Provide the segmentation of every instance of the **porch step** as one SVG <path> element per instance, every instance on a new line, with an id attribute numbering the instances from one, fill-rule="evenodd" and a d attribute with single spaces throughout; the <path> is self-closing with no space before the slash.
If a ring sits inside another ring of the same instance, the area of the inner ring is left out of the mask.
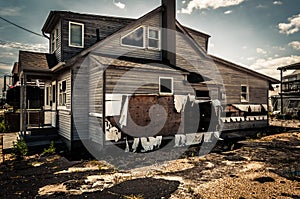
<path id="1" fill-rule="evenodd" d="M 57 134 L 53 134 L 49 135 L 28 135 L 24 136 L 25 142 L 31 142 L 42 141 L 40 142 L 45 141 L 52 141 L 59 140 L 59 135 Z"/>
<path id="2" fill-rule="evenodd" d="M 53 127 L 49 126 L 51 127 L 37 128 L 31 128 L 26 130 L 30 132 L 31 132 L 31 136 L 35 136 L 46 135 L 46 136 L 48 135 L 52 135 L 57 134 L 57 128 Z"/>
<path id="3" fill-rule="evenodd" d="M 53 141 L 54 143 L 55 145 L 62 144 L 63 144 L 62 140 L 58 139 L 59 140 L 54 140 L 50 141 L 52 140 L 44 140 L 34 141 L 26 142 L 27 146 L 30 147 L 37 147 L 50 145 L 52 141 Z"/>

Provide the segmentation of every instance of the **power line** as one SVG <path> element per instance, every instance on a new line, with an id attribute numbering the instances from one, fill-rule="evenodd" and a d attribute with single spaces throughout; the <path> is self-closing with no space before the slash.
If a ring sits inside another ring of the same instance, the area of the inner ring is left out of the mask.
<path id="1" fill-rule="evenodd" d="M 5 62 L 1 62 L 0 60 L 0 64 L 11 65 L 12 63 Z"/>
<path id="2" fill-rule="evenodd" d="M 0 18 L 8 23 L 17 27 L 31 33 L 41 37 L 46 38 L 44 36 L 38 33 L 32 31 L 28 29 L 18 25 L 0 16 Z"/>

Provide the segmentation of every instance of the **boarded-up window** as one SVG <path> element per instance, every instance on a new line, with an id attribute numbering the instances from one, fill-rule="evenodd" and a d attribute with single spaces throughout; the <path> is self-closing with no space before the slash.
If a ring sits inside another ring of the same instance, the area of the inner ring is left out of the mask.
<path id="1" fill-rule="evenodd" d="M 241 85 L 241 102 L 248 102 L 249 98 L 248 86 L 244 85 Z"/>
<path id="2" fill-rule="evenodd" d="M 84 32 L 84 24 L 77 23 L 71 22 L 69 22 L 69 46 L 78 47 L 83 47 L 84 45 L 84 36 L 83 38 Z"/>
<path id="3" fill-rule="evenodd" d="M 144 27 L 139 27 L 121 38 L 121 44 L 127 46 L 137 47 L 144 48 L 144 33 L 145 35 Z"/>
<path id="4" fill-rule="evenodd" d="M 162 94 L 173 94 L 173 78 L 167 77 L 159 77 L 159 93 Z"/>

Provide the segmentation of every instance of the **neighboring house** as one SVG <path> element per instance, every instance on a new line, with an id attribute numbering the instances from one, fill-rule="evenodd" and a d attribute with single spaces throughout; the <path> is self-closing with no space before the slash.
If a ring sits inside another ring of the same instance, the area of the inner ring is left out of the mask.
<path id="1" fill-rule="evenodd" d="M 290 65 L 279 67 L 278 70 L 280 70 L 281 76 L 281 82 L 280 87 L 281 92 L 277 96 L 273 96 L 273 97 L 275 104 L 275 109 L 279 111 L 283 114 L 292 115 L 290 116 L 298 117 L 299 119 L 300 113 L 300 63 L 296 63 Z M 291 74 L 283 76 L 283 72 L 288 71 L 292 71 L 290 70 L 294 71 Z"/>
<path id="2" fill-rule="evenodd" d="M 40 53 L 20 51 L 18 62 L 21 98 L 21 131 L 26 137 L 26 131 L 30 131 L 27 119 L 28 106 L 27 86 L 38 82 L 44 91 L 44 99 L 39 99 L 44 105 L 40 107 L 44 114 L 43 126 L 47 124 L 57 128 L 58 133 L 71 150 L 79 140 L 101 148 L 108 141 L 121 142 L 129 140 L 136 144 L 136 138 L 141 138 L 142 145 L 152 139 L 156 139 L 154 144 L 160 143 L 162 138 L 175 137 L 175 145 L 184 140 L 184 144 L 199 143 L 205 135 L 218 135 L 211 132 L 220 131 L 222 125 L 224 131 L 264 127 L 268 125 L 267 117 L 268 97 L 268 91 L 272 83 L 278 83 L 278 80 L 269 77 L 214 56 L 207 54 L 208 42 L 210 36 L 182 25 L 175 19 L 175 0 L 162 0 L 162 5 L 138 19 L 133 19 L 82 14 L 64 11 L 51 11 L 42 29 L 44 35 L 49 34 L 49 53 Z M 221 115 L 220 107 L 224 107 Z M 223 122 L 218 121 L 220 117 Z"/>

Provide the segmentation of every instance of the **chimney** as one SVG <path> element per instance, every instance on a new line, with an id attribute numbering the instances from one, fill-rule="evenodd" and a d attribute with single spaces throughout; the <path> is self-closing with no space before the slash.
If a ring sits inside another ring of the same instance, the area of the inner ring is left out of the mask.
<path id="1" fill-rule="evenodd" d="M 162 29 L 163 27 L 162 36 L 162 60 L 166 63 L 174 65 L 176 65 L 176 23 L 175 25 L 176 19 L 176 0 L 162 0 L 162 8 L 163 6 L 162 13 Z"/>

